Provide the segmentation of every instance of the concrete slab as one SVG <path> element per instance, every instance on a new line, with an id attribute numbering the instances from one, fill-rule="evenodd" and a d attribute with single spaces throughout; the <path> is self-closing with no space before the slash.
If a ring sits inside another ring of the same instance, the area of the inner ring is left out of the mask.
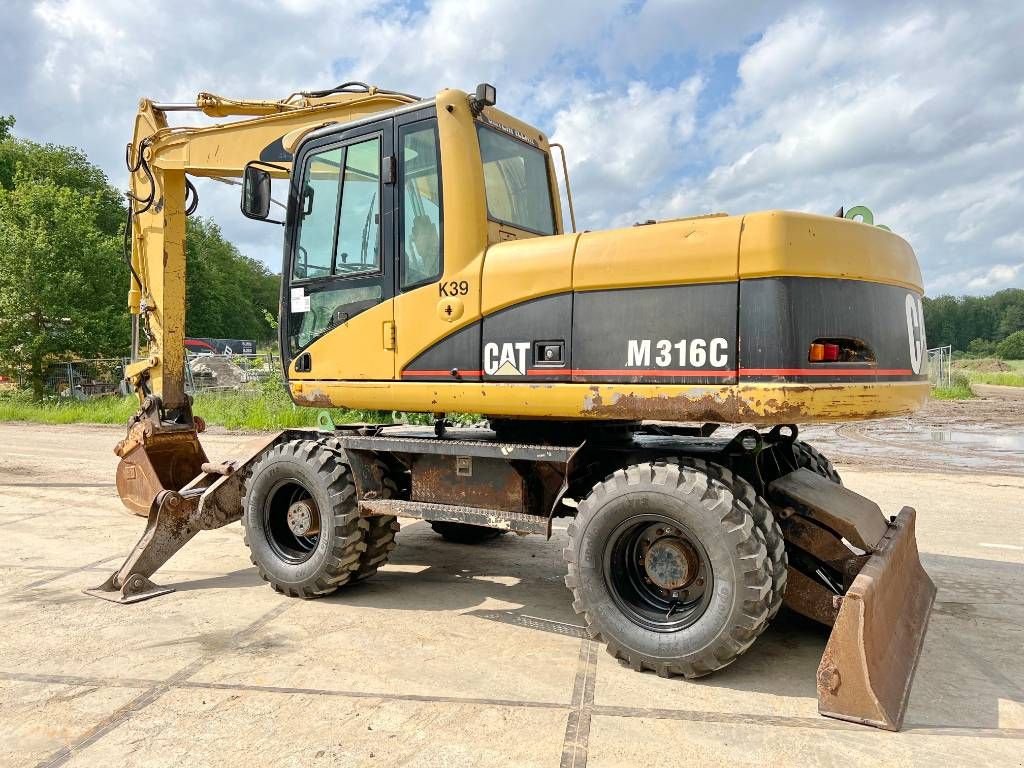
<path id="1" fill-rule="evenodd" d="M 250 768 L 255 765 L 300 766 L 494 766 L 536 767 L 558 765 L 566 712 L 488 706 L 331 697 L 206 690 L 175 690 L 165 695 L 102 740 L 76 754 L 67 766 L 117 765 L 126 768 L 181 768 L 207 766 Z"/>
<path id="2" fill-rule="evenodd" d="M 563 583 L 564 524 L 551 540 L 505 536 L 475 547 L 445 543 L 423 522 L 405 521 L 392 563 L 372 580 L 319 601 L 288 600 L 266 587 L 251 567 L 238 524 L 200 535 L 156 575 L 177 593 L 125 608 L 81 595 L 117 567 L 143 530 L 144 520 L 121 512 L 110 485 L 115 460 L 108 452 L 120 429 L 49 428 L 26 449 L 25 427 L 0 427 L 0 455 L 0 734 L 0 765 L 424 765 L 536 766 L 679 765 L 932 765 L 953 758 L 987 766 L 1019 765 L 1024 748 L 1024 547 L 1024 476 L 840 468 L 850 485 L 895 513 L 904 503 L 918 506 L 922 558 L 940 589 L 903 733 L 891 735 L 818 717 L 813 677 L 827 632 L 809 623 L 783 615 L 736 664 L 702 681 L 668 680 L 626 669 L 583 635 Z M 246 438 L 220 434 L 209 441 L 211 457 Z"/>

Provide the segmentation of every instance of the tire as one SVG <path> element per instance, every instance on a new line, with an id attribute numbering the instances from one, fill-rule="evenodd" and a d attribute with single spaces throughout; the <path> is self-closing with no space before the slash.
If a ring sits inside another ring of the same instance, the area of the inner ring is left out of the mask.
<path id="1" fill-rule="evenodd" d="M 277 591 L 294 597 L 311 598 L 326 595 L 355 579 L 367 546 L 365 536 L 370 524 L 359 516 L 350 470 L 337 453 L 313 441 L 294 440 L 277 445 L 256 462 L 246 483 L 243 498 L 243 529 L 251 560 L 263 578 Z M 318 533 L 302 536 L 296 535 L 287 524 L 287 512 L 299 501 L 308 501 L 309 520 L 318 526 Z"/>
<path id="2" fill-rule="evenodd" d="M 747 504 L 766 548 L 772 579 L 772 589 L 768 617 L 769 621 L 775 618 L 783 604 L 788 578 L 788 558 L 782 531 L 769 505 L 756 491 L 752 484 L 727 468 L 717 464 L 692 458 L 689 463 L 728 487 L 735 497 Z"/>
<path id="3" fill-rule="evenodd" d="M 709 471 L 706 463 L 687 459 L 636 464 L 617 471 L 595 486 L 579 504 L 575 521 L 568 527 L 569 545 L 563 553 L 569 567 L 565 585 L 572 591 L 574 611 L 584 615 L 590 636 L 605 641 L 610 654 L 637 670 L 650 669 L 663 676 L 678 674 L 693 679 L 723 668 L 740 656 L 766 628 L 772 596 L 772 577 L 766 547 L 749 505 Z M 647 567 L 654 553 L 665 553 L 664 541 L 696 556 L 684 571 L 669 571 L 670 575 L 691 580 L 664 590 L 650 580 L 665 577 L 665 571 Z M 643 562 L 648 578 L 634 579 L 635 562 Z M 674 615 L 675 599 L 690 600 Z M 644 555 L 644 535 L 654 539 Z M 661 611 L 666 603 L 670 606 L 663 619 Z"/>
<path id="4" fill-rule="evenodd" d="M 507 530 L 491 528 L 483 526 L 445 521 L 428 521 L 433 530 L 446 540 L 454 543 L 467 544 L 476 544 L 497 538 L 508 532 Z"/>
<path id="5" fill-rule="evenodd" d="M 373 575 L 388 562 L 390 556 L 396 545 L 396 535 L 401 528 L 395 516 L 374 516 L 367 519 L 369 526 L 365 534 L 366 549 L 360 557 L 358 566 L 353 575 L 353 580 L 361 581 Z"/>
<path id="6" fill-rule="evenodd" d="M 840 476 L 829 459 L 808 443 L 801 441 L 795 441 L 792 446 L 795 460 L 798 468 L 807 468 L 819 475 L 826 478 L 839 485 L 843 484 Z"/>

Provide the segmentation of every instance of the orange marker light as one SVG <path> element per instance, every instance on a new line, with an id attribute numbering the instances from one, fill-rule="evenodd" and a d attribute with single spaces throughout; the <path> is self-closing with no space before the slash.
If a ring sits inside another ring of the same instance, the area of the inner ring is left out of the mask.
<path id="1" fill-rule="evenodd" d="M 813 343 L 810 345 L 809 356 L 809 362 L 823 362 L 825 358 L 825 344 Z"/>

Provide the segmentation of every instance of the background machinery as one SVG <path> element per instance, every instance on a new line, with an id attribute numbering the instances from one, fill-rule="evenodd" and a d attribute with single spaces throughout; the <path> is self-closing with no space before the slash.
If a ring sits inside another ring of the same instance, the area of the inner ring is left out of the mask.
<path id="1" fill-rule="evenodd" d="M 132 176 L 129 307 L 148 349 L 127 372 L 141 400 L 118 453 L 117 486 L 125 505 L 148 518 L 145 533 L 121 568 L 91 594 L 127 604 L 166 592 L 149 577 L 196 533 L 241 519 L 253 563 L 279 592 L 310 599 L 371 576 L 390 557 L 400 517 L 428 519 L 442 535 L 470 542 L 509 531 L 550 535 L 553 516 L 575 516 L 568 529 L 566 582 L 591 634 L 634 669 L 697 677 L 726 666 L 750 647 L 783 605 L 834 628 L 817 673 L 821 713 L 896 730 L 901 723 L 935 592 L 918 559 L 912 508 L 887 518 L 876 504 L 845 488 L 830 462 L 798 437 L 797 423 L 871 418 L 912 412 L 927 398 L 919 268 L 910 245 L 889 231 L 839 218 L 778 211 L 688 218 L 600 232 L 565 232 L 552 146 L 542 132 L 496 109 L 494 87 L 442 91 L 430 100 L 352 83 L 279 101 L 235 101 L 201 93 L 195 105 L 141 103 L 127 157 Z M 298 405 L 426 412 L 435 414 L 435 429 L 383 424 L 282 432 L 259 437 L 226 462 L 209 463 L 197 438 L 203 427 L 184 391 L 185 219 L 197 200 L 187 176 L 242 177 L 242 213 L 269 221 L 273 179 L 287 180 L 279 340 L 291 397 Z M 168 128 L 166 112 L 185 109 L 246 119 L 195 128 Z M 452 411 L 484 414 L 490 428 L 454 429 L 444 419 Z"/>

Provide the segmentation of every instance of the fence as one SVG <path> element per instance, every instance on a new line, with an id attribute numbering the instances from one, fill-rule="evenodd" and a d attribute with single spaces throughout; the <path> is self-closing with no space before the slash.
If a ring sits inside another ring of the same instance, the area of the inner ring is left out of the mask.
<path id="1" fill-rule="evenodd" d="M 280 358 L 272 352 L 245 355 L 219 355 L 211 354 L 187 355 L 186 376 L 186 392 L 193 393 L 205 391 L 247 389 L 276 374 L 280 368 Z M 104 358 L 87 360 L 71 360 L 50 364 L 43 373 L 44 393 L 51 397 L 82 400 L 104 395 L 129 394 L 124 372 L 130 358 Z M 28 375 L 23 371 L 15 376 L 20 388 L 30 387 Z"/>
<path id="2" fill-rule="evenodd" d="M 927 350 L 928 374 L 930 383 L 934 387 L 950 387 L 952 371 L 951 346 L 944 346 Z"/>

